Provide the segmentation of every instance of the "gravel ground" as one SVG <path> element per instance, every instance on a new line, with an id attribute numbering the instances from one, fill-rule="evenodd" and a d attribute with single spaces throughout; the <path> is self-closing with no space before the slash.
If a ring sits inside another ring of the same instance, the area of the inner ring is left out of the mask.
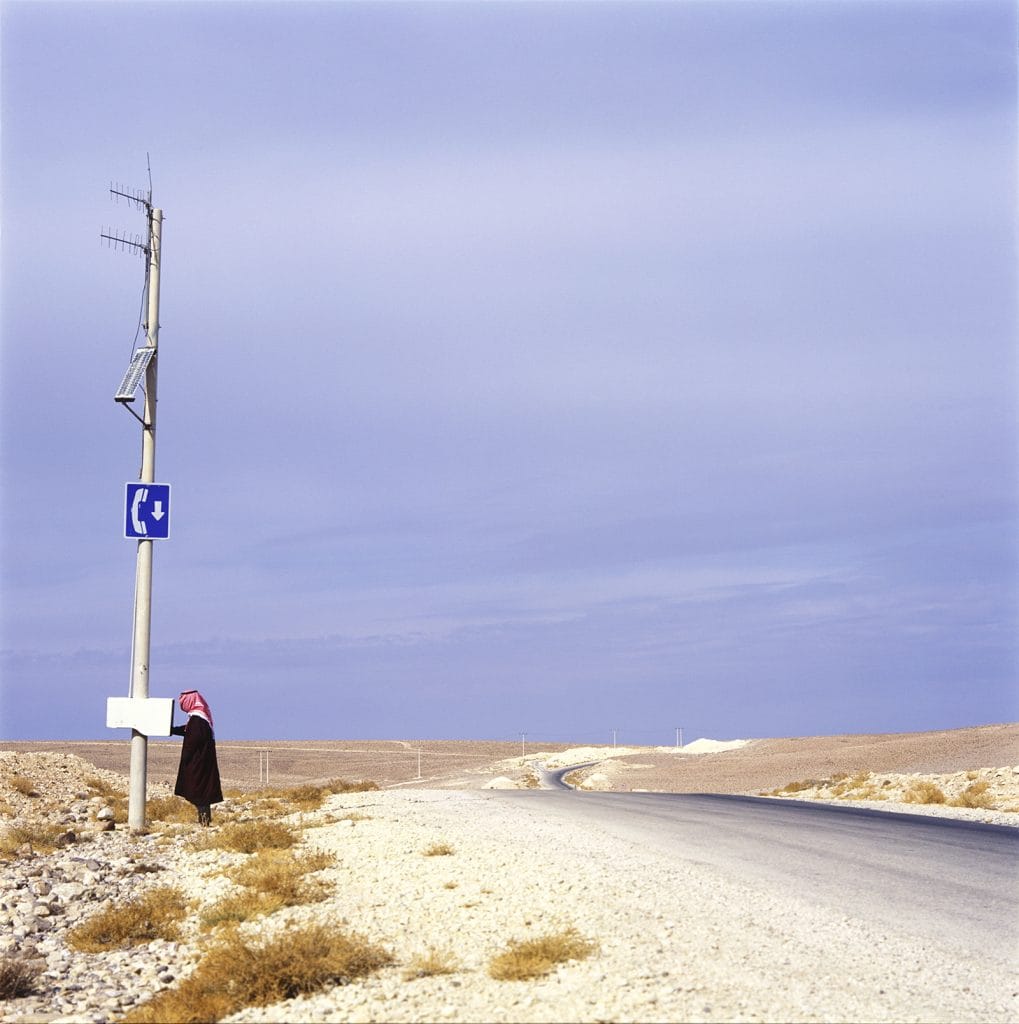
<path id="1" fill-rule="evenodd" d="M 228 1019 L 239 1022 L 426 1021 L 1010 1021 L 1019 1019 L 1019 978 L 1007 951 L 920 945 L 908 936 L 809 905 L 792 891 L 781 896 L 721 878 L 708 865 L 678 862 L 643 847 L 544 818 L 539 801 L 512 802 L 477 787 L 474 775 L 469 789 L 402 789 L 333 796 L 322 811 L 302 817 L 304 846 L 335 853 L 337 864 L 321 873 L 333 892 L 323 903 L 284 910 L 245 928 L 261 938 L 315 919 L 358 932 L 390 949 L 396 962 L 366 980 L 264 1009 L 249 1008 Z M 89 798 L 83 780 L 97 775 L 94 767 L 67 753 L 0 753 L 1 782 L 19 774 L 31 777 L 48 799 L 0 789 L 8 820 L 53 816 L 80 833 L 81 843 L 45 856 L 23 854 L 3 867 L 0 948 L 30 947 L 46 963 L 42 991 L 36 996 L 0 1004 L 0 1020 L 90 1022 L 115 1021 L 120 1013 L 187 974 L 199 958 L 204 940 L 193 925 L 179 945 L 157 944 L 109 954 L 71 954 L 62 937 L 69 924 L 148 885 L 174 883 L 206 904 L 231 891 L 223 870 L 242 856 L 192 848 L 198 829 L 187 825 L 172 835 L 139 837 L 109 827 L 101 800 Z M 499 982 L 488 977 L 487 964 L 511 940 L 533 937 L 572 926 L 599 946 L 591 959 L 567 963 L 537 982 Z M 434 948 L 456 964 L 452 974 L 408 980 L 405 974 L 416 956 Z M 987 819 L 1002 812 L 940 806 L 926 811 Z M 1010 769 L 986 770 L 1007 793 L 1019 776 Z M 968 754 L 953 764 L 956 788 L 967 781 Z M 424 856 L 424 850 L 437 842 L 454 848 L 449 856 Z M 100 772 L 102 782 L 126 784 L 124 777 Z M 708 756 L 745 758 L 745 749 Z M 488 775 L 514 768 L 502 761 Z"/>
<path id="2" fill-rule="evenodd" d="M 1019 1015 L 1016 974 L 980 950 L 920 947 L 908 937 L 810 906 L 791 895 L 781 898 L 719 878 L 708 866 L 673 861 L 627 842 L 565 828 L 544 818 L 540 809 L 473 792 L 415 791 L 334 797 L 333 810 L 364 812 L 371 820 L 308 831 L 308 843 L 338 855 L 340 866 L 330 871 L 338 893 L 331 905 L 295 909 L 270 919 L 273 929 L 326 914 L 394 950 L 398 963 L 367 981 L 261 1010 L 248 1009 L 229 1019 L 236 1022 L 415 1021 L 1014 1021 Z M 496 982 L 486 975 L 486 962 L 510 940 L 531 937 L 571 925 L 601 946 L 593 958 L 564 965 L 548 978 L 537 982 Z M 448 951 L 460 964 L 455 974 L 406 982 L 401 966 L 431 947 Z M 421 852 L 433 842 L 448 842 L 456 851 L 447 857 L 425 857 Z"/>

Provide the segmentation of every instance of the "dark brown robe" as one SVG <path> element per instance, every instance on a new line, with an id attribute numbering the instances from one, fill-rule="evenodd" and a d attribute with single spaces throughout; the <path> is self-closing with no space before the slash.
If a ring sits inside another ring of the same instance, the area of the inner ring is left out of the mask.
<path id="1" fill-rule="evenodd" d="M 174 793 L 199 807 L 208 806 L 223 801 L 213 730 L 205 719 L 196 714 L 190 715 L 185 726 L 174 728 L 173 733 L 183 735 L 183 740 L 180 763 Z"/>

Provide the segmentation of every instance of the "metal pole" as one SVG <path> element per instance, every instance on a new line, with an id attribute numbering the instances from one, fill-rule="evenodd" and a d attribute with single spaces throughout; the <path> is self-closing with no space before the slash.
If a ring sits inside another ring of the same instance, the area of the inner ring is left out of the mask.
<path id="1" fill-rule="evenodd" d="M 144 699 L 149 695 L 149 673 L 153 540 L 139 540 L 137 548 L 132 667 L 130 697 Z M 151 209 L 149 219 L 149 237 L 146 345 L 158 349 L 159 309 L 159 287 L 162 209 Z M 131 743 L 128 824 L 131 831 L 144 831 L 147 775 L 147 736 L 133 729 Z M 155 479 L 155 445 L 158 351 L 147 366 L 142 435 L 142 460 L 139 481 L 151 484 Z"/>
<path id="2" fill-rule="evenodd" d="M 612 732 L 613 738 L 613 748 L 615 748 L 617 744 L 616 743 L 617 730 L 613 728 Z"/>
<path id="3" fill-rule="evenodd" d="M 521 733 L 521 754 L 522 760 L 525 756 L 525 741 L 526 733 Z"/>

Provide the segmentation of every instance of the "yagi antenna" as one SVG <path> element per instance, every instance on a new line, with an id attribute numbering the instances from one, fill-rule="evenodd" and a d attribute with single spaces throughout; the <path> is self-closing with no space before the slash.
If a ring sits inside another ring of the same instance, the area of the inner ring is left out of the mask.
<path id="1" fill-rule="evenodd" d="M 129 189 L 119 183 L 111 182 L 109 191 L 118 205 L 121 198 L 133 204 L 139 209 L 146 209 L 150 208 L 151 202 L 151 192 L 148 196 L 143 189 Z"/>
<path id="2" fill-rule="evenodd" d="M 101 233 L 101 239 L 106 241 L 108 248 L 123 251 L 133 251 L 139 255 L 148 255 L 150 250 L 148 246 L 142 241 L 142 236 L 136 233 L 132 234 L 118 229 L 103 229 Z"/>
<path id="3" fill-rule="evenodd" d="M 101 239 L 106 241 L 109 248 L 122 251 L 133 251 L 139 255 L 150 256 L 150 247 L 142 241 L 141 235 L 128 233 L 123 231 L 103 228 L 101 234 Z M 151 189 L 147 195 L 142 189 L 129 189 L 119 183 L 111 182 L 109 191 L 115 202 L 119 203 L 122 199 L 133 205 L 138 209 L 146 211 L 151 218 L 152 209 L 151 200 Z"/>

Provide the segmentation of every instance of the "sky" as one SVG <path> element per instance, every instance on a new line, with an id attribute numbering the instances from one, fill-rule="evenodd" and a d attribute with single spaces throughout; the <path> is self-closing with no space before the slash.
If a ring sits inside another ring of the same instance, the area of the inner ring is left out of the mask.
<path id="1" fill-rule="evenodd" d="M 5 2 L 0 7 L 2 109 L 0 739 L 126 739 L 105 725 L 106 697 L 129 695 L 136 544 L 123 536 L 125 483 L 139 479 L 140 425 L 112 399 L 138 335 L 145 261 L 101 245 L 103 228 L 144 234 L 145 214 L 109 196 L 110 182 L 147 190 L 163 214 L 156 480 L 172 485 L 171 537 L 154 543 L 150 696 L 202 690 L 222 739 L 514 739 L 656 745 L 691 740 L 934 730 L 1017 720 L 1016 177 L 1016 6 L 996 0 L 778 2 L 108 3 Z"/>

